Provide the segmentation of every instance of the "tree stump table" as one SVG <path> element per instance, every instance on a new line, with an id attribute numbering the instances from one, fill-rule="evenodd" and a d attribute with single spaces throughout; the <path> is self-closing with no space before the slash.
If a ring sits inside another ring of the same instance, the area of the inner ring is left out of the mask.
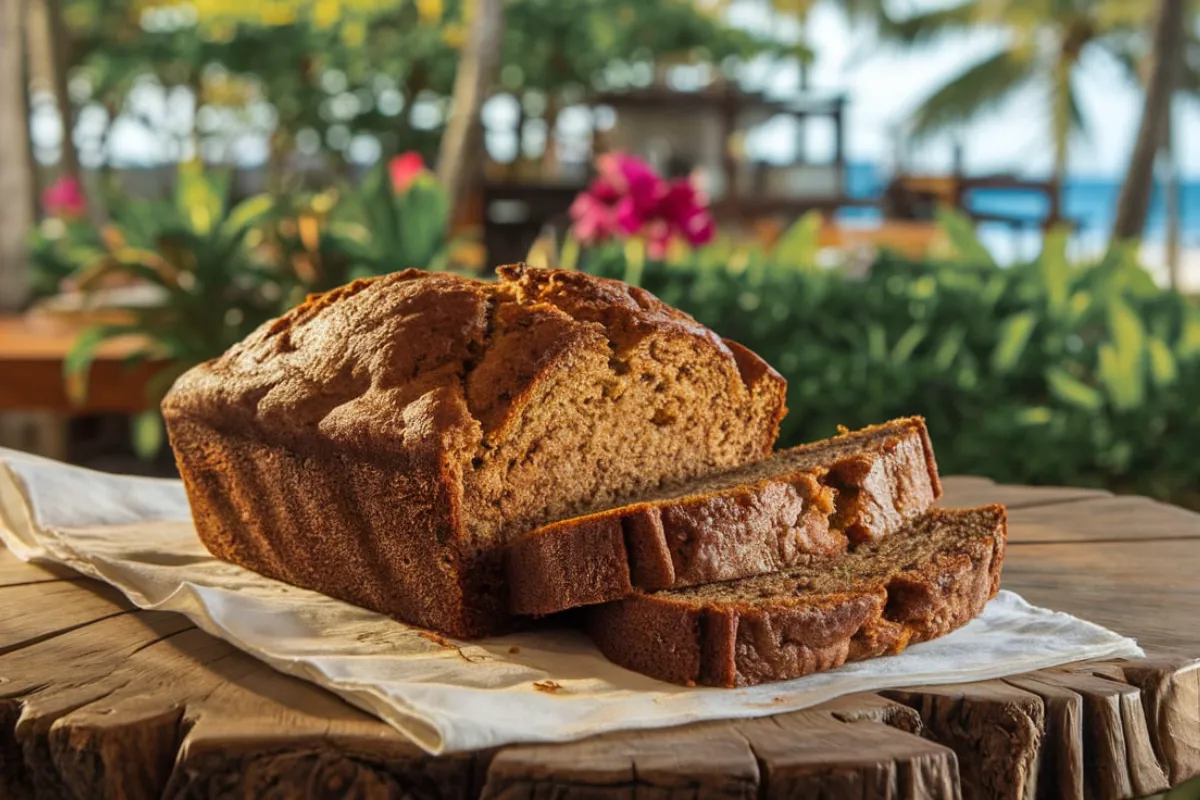
<path id="1" fill-rule="evenodd" d="M 1148 654 L 1144 660 L 1083 663 L 996 681 L 849 696 L 815 708 L 756 720 L 706 723 L 671 729 L 610 734 L 564 745 L 521 745 L 435 758 L 424 754 L 389 727 L 312 685 L 284 676 L 195 628 L 181 615 L 136 610 L 112 589 L 68 572 L 23 564 L 0 548 L 0 798 L 316 797 L 511 798 L 1080 798 L 1114 800 L 1152 795 L 1200 774 L 1200 661 L 1200 515 L 1142 498 L 1079 489 L 1002 486 L 977 478 L 949 478 L 944 505 L 1008 504 L 1011 530 L 1003 584 L 1036 604 L 1070 612 L 1138 638 Z"/>

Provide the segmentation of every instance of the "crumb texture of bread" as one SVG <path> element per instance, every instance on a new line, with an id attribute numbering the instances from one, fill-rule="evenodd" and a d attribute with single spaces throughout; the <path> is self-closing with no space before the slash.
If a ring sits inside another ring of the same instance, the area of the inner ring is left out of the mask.
<path id="1" fill-rule="evenodd" d="M 544 615 L 576 607 L 620 599 L 637 591 L 648 592 L 730 580 L 782 570 L 888 536 L 931 507 L 942 491 L 923 418 L 900 419 L 776 453 L 769 458 L 681 484 L 624 506 L 552 523 L 515 539 L 508 549 L 507 566 L 511 610 L 517 614 Z"/>
<path id="2" fill-rule="evenodd" d="M 501 267 L 496 282 L 412 270 L 356 282 L 316 297 L 262 327 L 222 356 L 181 376 L 162 404 L 164 417 L 202 541 L 218 558 L 454 636 L 471 637 L 503 630 L 509 622 L 502 547 L 516 535 L 554 521 L 619 504 L 692 478 L 767 456 L 785 412 L 786 382 L 762 360 L 636 287 L 578 272 Z"/>
<path id="3" fill-rule="evenodd" d="M 847 553 L 814 560 L 801 567 L 739 580 L 634 596 L 589 609 L 588 631 L 604 654 L 619 665 L 669 682 L 730 687 L 784 680 L 836 667 L 846 662 L 899 653 L 909 645 L 943 636 L 975 618 L 998 591 L 1007 533 L 1006 512 L 1001 505 L 964 510 L 932 509 L 893 535 L 863 545 Z"/>

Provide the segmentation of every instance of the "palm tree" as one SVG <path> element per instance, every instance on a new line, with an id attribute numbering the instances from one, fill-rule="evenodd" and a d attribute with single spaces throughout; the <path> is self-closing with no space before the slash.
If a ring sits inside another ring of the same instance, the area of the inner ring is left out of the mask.
<path id="1" fill-rule="evenodd" d="M 1173 150 L 1170 133 L 1172 97 L 1179 84 L 1186 53 L 1185 14 L 1186 0 L 1161 0 L 1150 57 L 1149 75 L 1146 84 L 1142 119 L 1130 163 L 1119 199 L 1112 235 L 1114 241 L 1137 239 L 1143 233 L 1151 195 L 1156 154 L 1162 151 L 1169 161 L 1173 161 Z M 1170 253 L 1168 258 L 1172 286 L 1177 285 L 1177 253 Z M 1195 77 L 1194 73 L 1188 76 L 1189 82 Z M 1173 242 L 1168 241 L 1168 249 L 1172 249 Z M 1167 168 L 1174 170 L 1173 162 Z"/>
<path id="2" fill-rule="evenodd" d="M 450 197 L 452 220 L 458 219 L 481 166 L 482 132 L 481 109 L 488 96 L 500 64 L 501 45 L 503 38 L 504 12 L 502 0 L 477 0 L 471 5 L 470 33 L 462 54 L 454 84 L 451 106 L 454 112 L 450 118 L 440 147 L 436 169 L 439 180 Z"/>
<path id="3" fill-rule="evenodd" d="M 1120 58 L 1132 32 L 1145 30 L 1152 12 L 1145 0 L 965 0 L 958 5 L 894 19 L 883 13 L 878 27 L 882 38 L 907 44 L 925 43 L 947 33 L 962 33 L 983 28 L 1005 32 L 1005 44 L 976 61 L 926 98 L 911 120 L 911 135 L 919 139 L 965 122 L 1008 99 L 1018 90 L 1035 85 L 1044 88 L 1053 141 L 1053 181 L 1060 187 L 1066 171 L 1070 135 L 1084 125 L 1074 83 L 1076 71 L 1085 52 L 1095 50 Z"/>
<path id="4" fill-rule="evenodd" d="M 26 290 L 26 259 L 27 237 L 34 222 L 33 185 L 34 178 L 27 147 L 29 124 L 24 57 L 24 0 L 0 0 L 0 138 L 5 144 L 0 150 L 0 196 L 5 198 L 4 212 L 0 214 L 0 309 L 12 310 L 22 305 Z"/>

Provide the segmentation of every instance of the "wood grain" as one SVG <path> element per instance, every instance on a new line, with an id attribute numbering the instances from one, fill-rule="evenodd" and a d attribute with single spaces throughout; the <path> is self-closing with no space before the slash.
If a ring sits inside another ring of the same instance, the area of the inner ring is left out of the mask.
<path id="1" fill-rule="evenodd" d="M 1103 497 L 1082 502 L 1023 508 L 1009 508 L 1010 535 L 1012 543 L 1071 543 L 1079 541 L 1133 541 L 1165 539 L 1200 539 L 1200 514 L 1146 498 L 1125 496 L 1121 497 Z"/>
<path id="2" fill-rule="evenodd" d="M 1187 657 L 1200 656 L 1200 583 L 1197 579 L 1197 561 L 1200 556 L 1200 543 L 1186 540 L 1164 540 L 1156 541 L 1014 546 L 1007 549 L 1001 586 L 1019 593 L 1030 603 L 1070 613 L 1137 639 L 1144 648 Z"/>
<path id="3" fill-rule="evenodd" d="M 89 581 L 84 582 L 54 581 L 0 587 L 0 654 L 105 618 L 129 612 L 131 608 L 118 591 L 109 586 Z"/>
<path id="4" fill-rule="evenodd" d="M 1153 658 L 1122 662 L 1106 667 L 1106 672 L 1119 671 L 1124 680 L 1140 689 L 1150 736 L 1154 751 L 1167 772 L 1170 784 L 1176 786 L 1200 774 L 1200 661 L 1180 658 Z"/>
<path id="5" fill-rule="evenodd" d="M 886 798 L 1133 798 L 1200 775 L 1200 661 L 1200 588 L 1196 587 L 1196 516 L 1136 498 L 1114 498 L 1085 491 L 999 487 L 982 480 L 949 478 L 947 498 L 963 505 L 1007 498 L 1014 524 L 1003 583 L 1038 604 L 1069 611 L 1135 636 L 1160 654 L 1150 659 L 1082 664 L 997 681 L 849 696 L 810 710 L 759 719 L 610 734 L 563 745 L 518 745 L 485 752 L 430 758 L 385 725 L 312 685 L 285 676 L 208 636 L 177 615 L 133 610 L 116 592 L 67 572 L 22 564 L 0 549 L 0 797 L 198 798 L 235 797 L 594 798 L 757 797 Z"/>
<path id="6" fill-rule="evenodd" d="M 0 587 L 59 580 L 76 580 L 81 577 L 70 569 L 56 565 L 36 565 L 21 561 L 4 547 L 0 545 Z"/>
<path id="7" fill-rule="evenodd" d="M 993 503 L 1005 504 L 1010 510 L 1093 500 L 1112 496 L 1105 490 L 1074 487 L 1026 486 L 998 484 L 989 479 L 975 476 L 950 476 L 943 479 L 943 496 L 937 505 L 947 508 L 966 508 Z"/>
<path id="8" fill-rule="evenodd" d="M 1038 764 L 1043 737 L 1045 717 L 1044 705 L 1037 695 L 998 681 L 991 681 L 965 685 L 925 687 L 882 692 L 887 696 L 914 708 L 919 712 L 929 736 L 952 749 L 958 755 L 962 794 L 966 800 L 977 798 L 1001 798 L 1005 800 L 1024 800 L 1036 797 Z"/>
<path id="9" fill-rule="evenodd" d="M 23 410 L 53 412 L 65 414 L 106 412 L 135 413 L 146 409 L 146 385 L 162 365 L 148 363 L 129 368 L 122 360 L 143 343 L 134 338 L 126 337 L 104 343 L 98 351 L 98 357 L 89 371 L 86 399 L 82 404 L 72 402 L 64 376 L 63 362 L 83 326 L 45 317 L 22 315 L 18 316 L 0 316 L 0 374 L 5 376 L 0 383 L 0 410 Z"/>

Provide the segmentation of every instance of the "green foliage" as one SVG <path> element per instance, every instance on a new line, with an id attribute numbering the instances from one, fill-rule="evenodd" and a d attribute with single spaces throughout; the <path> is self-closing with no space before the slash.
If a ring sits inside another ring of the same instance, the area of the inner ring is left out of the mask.
<path id="1" fill-rule="evenodd" d="M 402 193 L 394 191 L 386 170 L 381 166 L 370 173 L 356 192 L 349 196 L 340 210 L 346 218 L 359 219 L 369 232 L 368 245 L 360 254 L 360 259 L 373 274 L 407 268 L 438 269 L 445 264 L 450 221 L 449 199 L 430 173 L 423 173 Z"/>
<path id="2" fill-rule="evenodd" d="M 149 402 L 155 408 L 176 377 L 190 367 L 221 354 L 263 322 L 299 303 L 309 294 L 327 291 L 355 279 L 413 267 L 440 269 L 450 266 L 449 209 L 446 196 L 429 173 L 421 173 L 403 193 L 395 192 L 384 165 L 373 172 L 359 186 L 279 200 L 264 194 L 230 204 L 228 176 L 190 163 L 180 169 L 170 201 L 123 200 L 112 204 L 113 219 L 99 230 L 87 223 L 56 220 L 59 236 L 38 232 L 32 250 L 35 276 L 50 293 L 68 278 L 86 292 L 116 282 L 157 289 L 158 301 L 119 309 L 124 322 L 94 326 L 81 333 L 64 364 L 69 386 L 85 391 L 86 375 L 99 346 L 112 337 L 137 335 L 146 341 L 129 362 L 160 361 L 167 365 L 148 386 Z M 151 417 L 139 417 L 134 428 L 137 452 L 151 454 L 162 444 L 161 432 L 155 432 Z"/>
<path id="3" fill-rule="evenodd" d="M 129 364 L 158 360 L 168 364 L 147 387 L 154 408 L 174 379 L 186 368 L 219 355 L 279 310 L 280 276 L 254 259 L 250 243 L 259 223 L 272 211 L 273 203 L 259 196 L 230 207 L 227 180 L 201 171 L 198 165 L 183 165 L 178 176 L 174 200 L 169 203 L 129 200 L 117 206 L 119 216 L 97 236 L 102 246 L 72 251 L 78 257 L 68 262 L 79 285 L 86 290 L 116 278 L 158 290 L 160 302 L 118 309 L 127 322 L 95 326 L 82 333 L 63 364 L 69 386 L 86 387 L 86 375 L 99 345 L 111 337 L 134 334 L 146 340 L 129 358 Z M 151 417 L 139 418 L 135 426 L 137 450 L 144 453 L 161 446 L 161 434 L 151 431 Z"/>
<path id="4" fill-rule="evenodd" d="M 828 436 L 841 424 L 856 427 L 907 414 L 927 416 L 944 472 L 980 474 L 1008 482 L 1107 486 L 1192 503 L 1200 472 L 1192 444 L 1200 435 L 1200 419 L 1190 398 L 1200 391 L 1200 312 L 1181 296 L 1159 289 L 1121 252 L 1093 264 L 1068 265 L 1059 242 L 1052 236 L 1042 259 L 1006 268 L 978 258 L 977 244 L 948 216 L 960 255 L 950 260 L 915 262 L 884 254 L 863 279 L 758 251 L 729 252 L 717 244 L 671 262 L 647 261 L 641 269 L 641 285 L 763 356 L 789 379 L 789 399 L 781 446 Z M 583 253 L 580 267 L 598 274 L 620 278 L 628 268 L 619 248 L 607 247 Z"/>

